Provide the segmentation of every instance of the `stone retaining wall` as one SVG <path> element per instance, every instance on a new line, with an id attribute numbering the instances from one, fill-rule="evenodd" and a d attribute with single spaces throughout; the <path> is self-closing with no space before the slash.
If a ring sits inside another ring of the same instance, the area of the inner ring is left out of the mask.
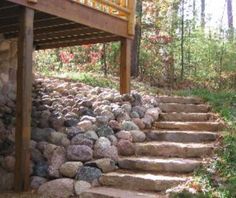
<path id="1" fill-rule="evenodd" d="M 17 42 L 14 38 L 14 40 L 8 40 L 4 39 L 2 35 L 0 35 L 0 90 L 3 95 L 6 95 L 11 89 L 15 89 L 16 79 L 17 59 Z"/>

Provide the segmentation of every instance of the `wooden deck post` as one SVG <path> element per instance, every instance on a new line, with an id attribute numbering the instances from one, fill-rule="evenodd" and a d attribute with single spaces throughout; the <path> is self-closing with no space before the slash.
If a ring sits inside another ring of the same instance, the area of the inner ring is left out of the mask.
<path id="1" fill-rule="evenodd" d="M 32 92 L 32 63 L 33 41 L 33 30 L 34 12 L 31 8 L 22 7 L 20 21 L 20 26 L 18 42 L 18 57 L 17 80 L 17 94 L 16 105 L 17 103 L 16 112 L 16 118 L 15 151 L 16 158 L 15 171 L 15 176 L 14 185 L 16 191 L 25 191 L 29 190 L 30 164 L 30 144 L 31 130 L 31 126 Z"/>
<path id="2" fill-rule="evenodd" d="M 121 94 L 125 94 L 130 93 L 130 85 L 131 61 L 131 40 L 125 38 L 121 40 L 121 48 L 120 65 L 120 92 Z"/>

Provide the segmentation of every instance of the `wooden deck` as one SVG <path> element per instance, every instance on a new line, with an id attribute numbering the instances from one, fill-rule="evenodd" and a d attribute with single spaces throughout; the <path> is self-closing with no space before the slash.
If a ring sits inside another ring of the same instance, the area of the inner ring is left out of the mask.
<path id="1" fill-rule="evenodd" d="M 25 191 L 29 190 L 30 167 L 29 169 L 30 161 L 31 118 L 32 71 L 32 57 L 33 49 L 37 50 L 87 44 L 100 43 L 114 41 L 121 41 L 120 60 L 120 94 L 130 93 L 131 44 L 131 40 L 134 36 L 135 12 L 135 0 L 0 0 L 0 35 L 7 39 L 18 38 L 18 58 L 17 79 L 16 136 L 15 145 L 16 149 L 15 182 L 15 191 Z"/>
<path id="2" fill-rule="evenodd" d="M 18 36 L 19 28 L 19 18 L 21 7 L 22 5 L 31 8 L 35 9 L 34 26 L 34 45 L 35 49 L 44 49 L 96 43 L 115 41 L 121 40 L 121 38 L 131 38 L 134 34 L 134 0 L 120 0 L 116 1 L 100 0 L 19 0 L 2 0 L 0 3 L 0 34 L 3 33 L 6 38 L 13 38 Z"/>

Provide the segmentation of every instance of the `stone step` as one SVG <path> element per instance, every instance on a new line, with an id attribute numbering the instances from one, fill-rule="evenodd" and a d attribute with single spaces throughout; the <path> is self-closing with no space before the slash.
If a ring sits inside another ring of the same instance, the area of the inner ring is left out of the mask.
<path id="1" fill-rule="evenodd" d="M 176 158 L 163 158 L 143 157 L 126 157 L 124 158 L 120 158 L 118 162 L 119 167 L 123 169 L 132 170 L 150 171 L 163 172 L 188 173 L 192 172 L 202 164 L 201 160 L 192 159 Z"/>
<path id="2" fill-rule="evenodd" d="M 186 181 L 188 177 L 184 176 L 174 176 L 160 175 L 145 173 L 124 172 L 114 172 L 110 173 L 104 174 L 99 179 L 100 183 L 104 186 L 110 186 L 119 188 L 123 189 L 134 190 L 155 191 L 161 191 L 166 190 L 181 183 Z"/>
<path id="3" fill-rule="evenodd" d="M 162 130 L 160 131 L 156 130 L 152 130 L 150 131 L 146 131 L 146 135 L 148 140 L 154 141 L 158 141 L 177 142 L 188 143 L 192 142 L 193 143 L 197 143 L 206 142 L 215 141 L 219 135 L 213 132 L 203 131 L 174 131 Z"/>
<path id="4" fill-rule="evenodd" d="M 202 104 L 197 105 L 193 104 L 186 104 L 170 103 L 161 103 L 160 102 L 159 107 L 162 111 L 163 112 L 168 113 L 172 112 L 183 113 L 183 112 L 188 113 L 205 113 L 209 112 L 210 108 L 208 105 Z"/>
<path id="5" fill-rule="evenodd" d="M 80 195 L 80 198 L 158 198 L 167 198 L 167 195 L 163 195 L 159 193 L 153 193 L 137 191 L 124 190 L 115 188 L 105 187 L 95 187 L 97 188 L 92 188 L 86 191 Z"/>
<path id="6" fill-rule="evenodd" d="M 175 113 L 161 113 L 160 115 L 160 119 L 163 121 L 205 121 L 212 120 L 214 119 L 214 115 L 209 113 L 177 113 L 173 112 Z"/>
<path id="7" fill-rule="evenodd" d="M 172 121 L 174 122 L 168 121 L 162 121 L 154 123 L 154 127 L 159 130 L 159 129 L 172 130 L 182 130 L 199 131 L 218 131 L 223 129 L 223 127 L 222 123 L 218 122 L 178 122 Z"/>
<path id="8" fill-rule="evenodd" d="M 157 156 L 174 157 L 191 158 L 202 157 L 207 156 L 212 154 L 214 149 L 214 145 L 212 144 L 189 143 L 185 143 L 167 142 L 146 142 L 144 143 L 136 143 L 135 146 L 135 154 L 138 156 Z"/>
<path id="9" fill-rule="evenodd" d="M 201 98 L 195 97 L 187 97 L 171 96 L 159 96 L 158 98 L 160 102 L 165 103 L 173 103 L 188 104 L 199 104 L 203 103 L 203 100 Z"/>

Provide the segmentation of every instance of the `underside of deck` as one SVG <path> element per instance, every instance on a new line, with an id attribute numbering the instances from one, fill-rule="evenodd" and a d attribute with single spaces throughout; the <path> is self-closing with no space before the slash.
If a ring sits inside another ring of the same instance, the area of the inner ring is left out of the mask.
<path id="1" fill-rule="evenodd" d="M 119 41 L 123 38 L 132 38 L 132 35 L 128 33 L 128 21 L 93 8 L 68 0 L 52 0 L 48 1 L 44 0 L 40 0 L 36 3 L 33 3 L 26 0 L 2 0 L 0 3 L 0 34 L 3 34 L 6 39 L 14 38 L 18 37 L 19 31 L 19 22 L 22 6 L 26 6 L 35 10 L 34 19 L 34 46 L 36 50 L 78 45 L 99 43 L 115 41 Z"/>
<path id="2" fill-rule="evenodd" d="M 15 154 L 16 158 L 14 183 L 16 191 L 29 191 L 30 163 L 31 116 L 32 102 L 32 56 L 33 50 L 45 49 L 63 47 L 87 44 L 91 44 L 115 41 L 121 41 L 120 58 L 120 94 L 126 94 L 130 93 L 130 78 L 131 56 L 131 40 L 134 33 L 134 22 L 135 0 L 129 0 L 109 1 L 107 0 L 0 0 L 0 39 L 11 39 L 16 38 L 18 42 L 17 53 L 18 59 L 17 64 L 17 72 L 16 123 L 15 146 Z"/>

